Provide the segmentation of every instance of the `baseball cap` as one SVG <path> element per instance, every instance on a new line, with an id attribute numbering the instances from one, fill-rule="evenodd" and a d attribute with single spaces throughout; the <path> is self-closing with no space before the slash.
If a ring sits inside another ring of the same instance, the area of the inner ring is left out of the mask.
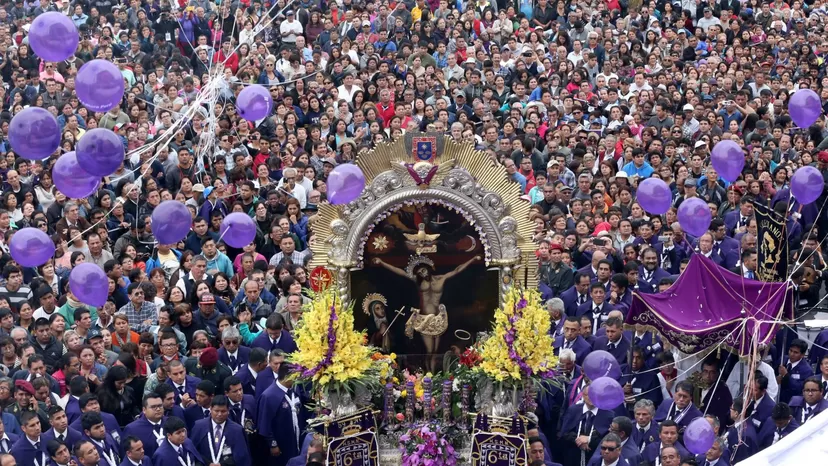
<path id="1" fill-rule="evenodd" d="M 205 187 L 202 183 L 195 183 L 197 184 L 193 185 L 192 190 L 198 192 L 204 192 L 206 188 Z"/>
<path id="2" fill-rule="evenodd" d="M 86 341 L 88 343 L 92 341 L 93 339 L 98 338 L 103 338 L 103 337 L 100 331 L 96 329 L 90 329 L 87 334 Z"/>
<path id="3" fill-rule="evenodd" d="M 455 98 L 459 97 L 464 97 L 465 99 L 465 94 L 463 91 L 459 90 L 455 90 L 453 93 L 453 95 Z"/>
<path id="4" fill-rule="evenodd" d="M 763 120 L 759 120 L 756 124 L 755 128 L 758 130 L 761 129 L 767 129 L 768 127 L 768 126 L 767 122 Z"/>
<path id="5" fill-rule="evenodd" d="M 694 111 L 694 107 L 693 105 L 688 103 L 683 106 L 683 111 Z"/>
<path id="6" fill-rule="evenodd" d="M 328 157 L 324 159 L 323 160 L 323 164 L 327 163 L 335 167 L 337 166 L 337 163 L 333 157 Z"/>
<path id="7" fill-rule="evenodd" d="M 684 184 L 685 187 L 692 187 L 696 186 L 696 180 L 688 177 L 688 178 L 685 179 Z"/>
<path id="8" fill-rule="evenodd" d="M 206 198 L 207 197 L 213 192 L 214 188 L 211 186 L 207 187 L 206 187 L 203 192 L 203 196 Z"/>
<path id="9" fill-rule="evenodd" d="M 363 27 L 368 26 L 370 27 L 371 25 L 370 21 L 366 20 L 364 21 L 363 21 L 362 25 Z"/>
<path id="10" fill-rule="evenodd" d="M 694 146 L 694 149 L 699 149 L 697 148 L 705 147 L 707 144 L 705 142 L 701 141 L 697 141 Z"/>
<path id="11" fill-rule="evenodd" d="M 560 164 L 558 160 L 554 159 L 552 160 L 550 160 L 547 164 L 547 168 L 551 168 L 553 166 L 558 165 Z"/>
<path id="12" fill-rule="evenodd" d="M 214 296 L 210 293 L 204 293 L 200 299 L 199 302 L 201 304 L 215 304 L 216 301 Z"/>
<path id="13" fill-rule="evenodd" d="M 627 179 L 629 178 L 628 174 L 624 171 L 620 171 L 616 173 L 616 179 L 619 178 Z"/>

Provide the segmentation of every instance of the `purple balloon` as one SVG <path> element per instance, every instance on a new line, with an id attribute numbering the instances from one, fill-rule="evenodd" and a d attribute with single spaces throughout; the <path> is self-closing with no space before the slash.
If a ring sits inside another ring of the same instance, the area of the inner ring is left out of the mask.
<path id="1" fill-rule="evenodd" d="M 122 100 L 125 89 L 124 79 L 118 67 L 111 62 L 101 59 L 97 59 L 84 64 L 79 70 L 76 77 L 76 93 L 81 103 L 90 110 L 97 112 L 105 112 L 119 106 Z"/>
<path id="2" fill-rule="evenodd" d="M 73 151 L 61 155 L 55 164 L 52 174 L 55 185 L 57 189 L 68 197 L 78 199 L 84 198 L 92 194 L 99 188 L 100 177 L 86 173 L 80 166 L 77 159 L 76 153 Z"/>
<path id="3" fill-rule="evenodd" d="M 22 266 L 27 267 L 37 267 L 46 263 L 55 254 L 55 248 L 54 244 L 49 236 L 41 230 L 37 228 L 28 227 L 20 230 L 13 235 L 9 245 L 10 254 L 15 261 Z"/>
<path id="4" fill-rule="evenodd" d="M 220 238 L 229 245 L 235 248 L 241 248 L 248 245 L 255 240 L 257 229 L 256 225 L 253 220 L 249 215 L 239 212 L 234 212 L 225 217 L 220 226 Z"/>
<path id="5" fill-rule="evenodd" d="M 711 163 L 721 178 L 729 182 L 733 182 L 737 180 L 740 175 L 745 164 L 745 156 L 741 147 L 735 142 L 731 140 L 721 140 L 713 149 L 711 155 Z"/>
<path id="6" fill-rule="evenodd" d="M 69 285 L 70 290 L 80 302 L 93 307 L 100 307 L 104 305 L 107 299 L 108 293 L 108 279 L 102 268 L 93 263 L 82 263 L 77 266 L 71 271 Z"/>
<path id="7" fill-rule="evenodd" d="M 366 183 L 364 175 L 359 167 L 351 163 L 339 164 L 330 174 L 327 181 L 328 199 L 331 204 L 346 204 L 358 198 L 362 192 Z"/>
<path id="8" fill-rule="evenodd" d="M 693 419 L 686 428 L 684 434 L 684 443 L 688 451 L 696 455 L 704 454 L 712 447 L 716 434 L 708 421 L 703 417 Z"/>
<path id="9" fill-rule="evenodd" d="M 647 212 L 658 215 L 662 215 L 670 209 L 672 201 L 672 193 L 668 185 L 660 179 L 654 178 L 647 178 L 640 183 L 636 192 L 636 196 L 639 203 Z"/>
<path id="10" fill-rule="evenodd" d="M 86 132 L 76 145 L 76 154 L 81 167 L 86 173 L 100 177 L 107 176 L 115 172 L 124 161 L 125 154 L 124 145 L 120 136 L 110 130 L 102 128 L 96 128 Z"/>
<path id="11" fill-rule="evenodd" d="M 29 44 L 37 56 L 49 62 L 57 62 L 65 60 L 72 56 L 77 49 L 79 41 L 79 32 L 72 20 L 66 15 L 56 12 L 48 12 L 37 16 L 33 22 L 28 34 Z"/>
<path id="12" fill-rule="evenodd" d="M 236 101 L 236 105 L 240 116 L 249 121 L 255 121 L 263 119 L 270 115 L 273 105 L 273 100 L 267 88 L 261 85 L 248 85 L 239 94 Z"/>
<path id="13" fill-rule="evenodd" d="M 824 178 L 817 168 L 810 166 L 805 166 L 796 170 L 791 180 L 791 192 L 800 204 L 810 204 L 819 198 L 823 190 L 824 182 Z"/>
<path id="14" fill-rule="evenodd" d="M 30 107 L 23 110 L 12 118 L 9 128 L 9 141 L 14 151 L 23 158 L 30 160 L 41 160 L 50 156 L 60 147 L 61 133 L 58 123 L 54 116 L 44 108 L 36 107 Z"/>
<path id="15" fill-rule="evenodd" d="M 600 409 L 607 410 L 613 410 L 622 404 L 625 400 L 624 391 L 620 384 L 614 379 L 610 377 L 601 377 L 594 380 L 589 384 L 588 397 L 593 404 Z"/>
<path id="16" fill-rule="evenodd" d="M 192 223 L 192 219 L 190 211 L 183 203 L 173 200 L 161 202 L 153 211 L 151 221 L 153 235 L 160 244 L 175 244 L 182 240 L 188 235 Z"/>
<path id="17" fill-rule="evenodd" d="M 699 237 L 708 231 L 712 217 L 710 209 L 706 202 L 699 198 L 691 198 L 682 202 L 678 210 L 677 216 L 680 225 L 685 232 L 695 237 Z"/>
<path id="18" fill-rule="evenodd" d="M 798 127 L 802 128 L 806 128 L 815 123 L 822 113 L 822 105 L 819 97 L 812 89 L 799 89 L 791 95 L 788 105 L 788 109 L 791 117 Z"/>
<path id="19" fill-rule="evenodd" d="M 591 351 L 584 360 L 583 369 L 584 374 L 592 381 L 604 377 L 609 377 L 613 379 L 619 379 L 621 376 L 620 365 L 614 356 L 605 350 Z"/>

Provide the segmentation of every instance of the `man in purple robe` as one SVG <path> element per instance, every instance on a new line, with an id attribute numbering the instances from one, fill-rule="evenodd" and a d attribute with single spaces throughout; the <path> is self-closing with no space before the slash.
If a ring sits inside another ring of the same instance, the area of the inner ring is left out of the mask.
<path id="1" fill-rule="evenodd" d="M 48 412 L 51 428 L 42 435 L 43 441 L 47 442 L 52 439 L 55 439 L 69 448 L 73 448 L 76 442 L 81 439 L 82 435 L 80 431 L 69 427 L 68 420 L 64 411 L 60 406 L 54 405 L 49 408 Z"/>
<path id="2" fill-rule="evenodd" d="M 258 432 L 264 439 L 270 449 L 271 459 L 270 464 L 277 466 L 284 466 L 290 458 L 297 456 L 300 451 L 306 417 L 302 408 L 302 403 L 290 377 L 290 369 L 288 365 L 281 365 L 279 371 L 277 381 L 263 393 L 258 402 Z"/>
<path id="3" fill-rule="evenodd" d="M 579 464 L 583 458 L 584 464 L 589 459 L 598 447 L 600 440 L 609 430 L 614 415 L 612 411 L 600 409 L 593 405 L 588 396 L 589 386 L 582 391 L 582 403 L 575 403 L 568 407 L 563 417 L 560 430 L 564 453 L 564 464 Z"/>
<path id="4" fill-rule="evenodd" d="M 152 462 L 153 466 L 172 466 L 180 464 L 195 466 L 203 466 L 206 464 L 191 440 L 187 438 L 187 430 L 184 420 L 176 417 L 169 417 L 164 424 L 164 430 L 166 438 L 161 444 L 155 452 L 152 458 Z"/>
<path id="5" fill-rule="evenodd" d="M 702 412 L 693 404 L 692 399 L 694 387 L 691 383 L 687 381 L 679 382 L 674 390 L 673 399 L 665 399 L 661 404 L 656 412 L 655 420 L 662 423 L 666 420 L 671 420 L 677 424 L 679 435 L 683 434 L 683 430 L 689 425 L 691 421 L 702 416 Z"/>
<path id="6" fill-rule="evenodd" d="M 661 422 L 659 429 L 659 436 L 658 441 L 653 442 L 648 445 L 641 454 L 642 458 L 642 464 L 645 462 L 651 466 L 660 464 L 661 453 L 664 448 L 668 447 L 672 447 L 678 450 L 680 457 L 684 458 L 690 455 L 688 451 L 679 442 L 679 427 L 675 421 L 667 419 Z"/>
<path id="7" fill-rule="evenodd" d="M 226 464 L 228 459 L 232 459 L 234 466 L 251 466 L 252 462 L 251 456 L 242 426 L 229 419 L 230 411 L 230 403 L 227 397 L 223 395 L 217 395 L 211 399 L 210 417 L 196 421 L 191 433 L 190 437 L 202 457 L 207 460 L 209 464 Z"/>
<path id="8" fill-rule="evenodd" d="M 758 436 L 759 448 L 764 449 L 776 443 L 791 433 L 799 427 L 799 423 L 793 418 L 793 413 L 789 405 L 779 402 L 773 409 L 769 419 L 760 430 Z"/>
<path id="9" fill-rule="evenodd" d="M 555 339 L 553 345 L 556 355 L 559 355 L 562 349 L 571 349 L 576 355 L 576 364 L 582 364 L 584 360 L 591 350 L 591 346 L 580 335 L 580 325 L 578 317 L 566 317 L 563 327 L 563 335 Z"/>
<path id="10" fill-rule="evenodd" d="M 101 460 L 105 461 L 107 465 L 112 466 L 120 463 L 120 446 L 107 431 L 104 421 L 100 413 L 92 411 L 84 413 L 81 417 L 81 423 L 83 430 L 83 435 L 82 440 L 87 440 L 92 442 L 98 451 L 99 456 Z"/>
<path id="11" fill-rule="evenodd" d="M 152 457 L 159 444 L 163 442 L 165 438 L 163 429 L 164 413 L 162 397 L 156 393 L 152 392 L 144 396 L 142 407 L 142 415 L 137 419 L 125 427 L 123 433 L 124 437 L 131 436 L 137 438 L 142 442 L 142 446 L 147 456 Z"/>
<path id="12" fill-rule="evenodd" d="M 828 410 L 828 400 L 824 399 L 824 390 L 820 379 L 816 377 L 810 377 L 805 382 L 803 386 L 802 396 L 796 396 L 791 399 L 790 405 L 793 411 L 793 417 L 801 426 L 821 413 Z"/>
<path id="13" fill-rule="evenodd" d="M 276 349 L 281 349 L 284 353 L 288 354 L 293 352 L 297 349 L 296 344 L 289 332 L 284 327 L 284 322 L 282 316 L 277 313 L 273 313 L 267 319 L 265 325 L 265 331 L 258 335 L 253 341 L 251 345 L 252 348 L 263 348 L 269 353 Z"/>
<path id="14" fill-rule="evenodd" d="M 714 415 L 719 420 L 720 430 L 716 435 L 721 435 L 730 418 L 730 408 L 732 404 L 732 396 L 726 384 L 726 380 L 722 377 L 716 359 L 709 359 L 703 361 L 701 375 L 703 380 L 707 387 L 701 390 L 701 397 L 699 409 L 705 413 Z"/>

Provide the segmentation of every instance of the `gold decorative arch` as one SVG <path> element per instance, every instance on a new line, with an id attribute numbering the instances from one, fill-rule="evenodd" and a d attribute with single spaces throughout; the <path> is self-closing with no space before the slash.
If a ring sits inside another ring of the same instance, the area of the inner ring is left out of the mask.
<path id="1" fill-rule="evenodd" d="M 511 180 L 503 167 L 468 143 L 457 143 L 445 135 L 436 133 L 409 133 L 393 142 L 380 144 L 377 148 L 358 157 L 356 163 L 365 175 L 366 185 L 360 197 L 345 205 L 320 204 L 318 213 L 312 222 L 315 240 L 310 246 L 313 253 L 311 268 L 322 266 L 331 270 L 343 296 L 349 296 L 349 271 L 362 269 L 365 242 L 375 226 L 390 213 L 405 205 L 440 204 L 463 215 L 477 231 L 484 248 L 486 266 L 500 268 L 501 291 L 507 290 L 516 279 L 525 287 L 537 287 L 537 279 L 532 238 L 532 224 L 528 218 L 530 203 L 521 197 L 519 184 Z"/>

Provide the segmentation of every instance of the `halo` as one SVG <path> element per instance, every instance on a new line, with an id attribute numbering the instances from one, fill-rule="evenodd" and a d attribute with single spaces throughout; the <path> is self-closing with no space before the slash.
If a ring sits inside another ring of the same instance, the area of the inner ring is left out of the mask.
<path id="1" fill-rule="evenodd" d="M 421 265 L 427 265 L 433 269 L 435 266 L 433 261 L 428 257 L 417 254 L 410 256 L 408 263 L 405 270 L 409 277 L 414 277 L 414 269 Z"/>
<path id="2" fill-rule="evenodd" d="M 471 340 L 471 333 L 465 330 L 461 329 L 456 329 L 454 333 L 455 337 L 460 340 L 465 341 Z"/>
<path id="3" fill-rule="evenodd" d="M 380 302 L 387 307 L 387 300 L 382 294 L 376 293 L 371 293 L 366 295 L 362 302 L 362 306 L 363 310 L 366 315 L 370 315 L 371 313 L 370 308 L 370 304 L 376 301 Z"/>

